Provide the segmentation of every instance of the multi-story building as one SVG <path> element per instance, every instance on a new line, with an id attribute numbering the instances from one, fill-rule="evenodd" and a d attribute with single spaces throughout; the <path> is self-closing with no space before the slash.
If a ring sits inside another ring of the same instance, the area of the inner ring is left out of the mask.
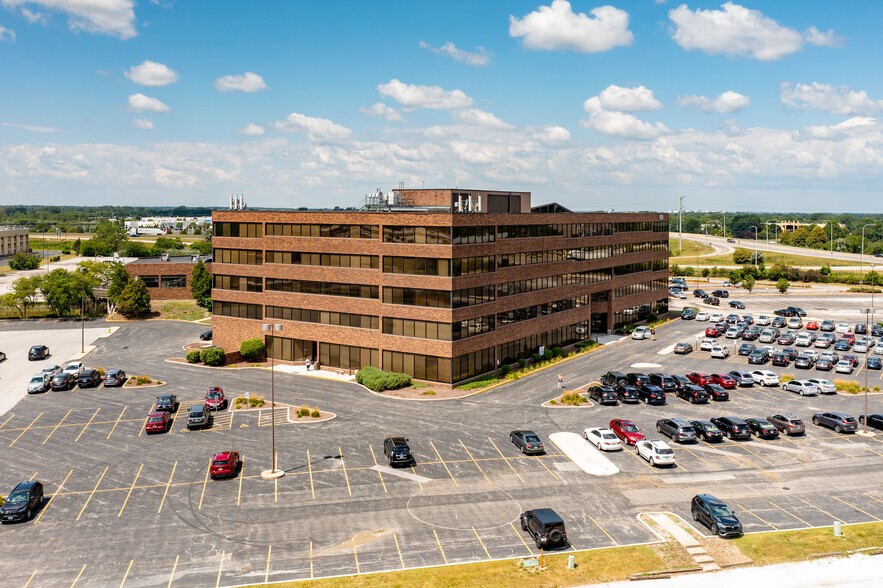
<path id="1" fill-rule="evenodd" d="M 193 270 L 199 260 L 206 264 L 207 269 L 211 270 L 211 256 L 188 255 L 184 256 L 173 256 L 166 253 L 159 256 L 139 258 L 126 264 L 125 268 L 130 277 L 143 280 L 150 294 L 151 300 L 183 300 L 192 298 L 191 290 Z"/>
<path id="2" fill-rule="evenodd" d="M 20 252 L 29 253 L 29 232 L 27 228 L 17 227 L 0 227 L 0 257 L 12 256 Z"/>
<path id="3" fill-rule="evenodd" d="M 223 210 L 213 212 L 213 342 L 231 353 L 247 338 L 263 338 L 274 358 L 291 361 L 318 360 L 323 367 L 355 369 L 370 365 L 428 380 L 456 383 L 529 356 L 541 347 L 566 346 L 667 308 L 668 215 L 652 213 L 574 213 L 554 203 L 531 209 L 530 193 L 451 189 L 401 190 L 369 196 L 360 210 L 341 211 Z M 262 324 L 282 324 L 282 331 L 264 332 Z"/>

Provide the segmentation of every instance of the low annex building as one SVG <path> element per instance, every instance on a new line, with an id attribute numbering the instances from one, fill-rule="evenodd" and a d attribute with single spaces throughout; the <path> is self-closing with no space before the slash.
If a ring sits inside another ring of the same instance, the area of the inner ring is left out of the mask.
<path id="1" fill-rule="evenodd" d="M 210 272 L 212 256 L 199 256 L 195 255 L 177 256 L 165 254 L 160 256 L 139 258 L 125 265 L 126 272 L 133 278 L 137 277 L 145 282 L 152 300 L 183 300 L 192 298 L 191 287 L 193 270 L 200 259 Z"/>
<path id="2" fill-rule="evenodd" d="M 410 374 L 414 378 L 455 384 L 531 355 L 542 347 L 563 346 L 590 338 L 591 332 L 606 332 L 667 308 L 669 215 L 654 213 L 576 213 L 554 203 L 531 208 L 531 193 L 456 189 L 402 189 L 369 195 L 358 210 L 220 210 L 213 212 L 213 343 L 229 352 L 238 351 L 242 340 L 261 337 L 274 358 L 298 362 L 308 358 L 324 367 L 356 370 L 369 365 Z M 283 327 L 269 335 L 261 328 L 269 322 Z"/>

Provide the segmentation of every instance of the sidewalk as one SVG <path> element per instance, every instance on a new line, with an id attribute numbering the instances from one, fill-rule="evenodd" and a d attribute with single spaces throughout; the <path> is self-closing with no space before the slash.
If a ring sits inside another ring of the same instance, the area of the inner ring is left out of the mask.
<path id="1" fill-rule="evenodd" d="M 350 382 L 355 381 L 355 375 L 348 375 L 347 371 L 343 370 L 327 369 L 318 371 L 311 369 L 308 372 L 305 365 L 276 365 L 275 370 L 287 373 L 319 378 Z"/>

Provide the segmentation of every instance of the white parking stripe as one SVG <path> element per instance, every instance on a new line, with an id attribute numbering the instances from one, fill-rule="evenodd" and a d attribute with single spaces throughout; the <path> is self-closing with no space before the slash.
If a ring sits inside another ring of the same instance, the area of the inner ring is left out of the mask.
<path id="1" fill-rule="evenodd" d="M 425 483 L 432 481 L 433 479 L 421 476 L 408 472 L 381 465 L 375 465 L 370 467 L 370 469 L 383 473 L 404 478 L 410 480 Z"/>

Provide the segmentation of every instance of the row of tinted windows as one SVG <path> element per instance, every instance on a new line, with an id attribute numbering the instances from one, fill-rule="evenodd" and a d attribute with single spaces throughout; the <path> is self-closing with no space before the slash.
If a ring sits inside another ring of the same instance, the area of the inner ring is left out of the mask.
<path id="1" fill-rule="evenodd" d="M 612 254 L 615 255 L 623 254 L 646 251 L 668 251 L 668 243 L 665 241 L 649 241 L 651 242 L 629 243 L 617 244 L 612 246 Z"/>
<path id="2" fill-rule="evenodd" d="M 669 287 L 666 279 L 657 279 L 616 288 L 614 290 L 614 297 L 617 298 L 649 291 L 658 290 L 665 290 Z"/>
<path id="3" fill-rule="evenodd" d="M 554 329 L 502 344 L 498 346 L 498 356 L 503 364 L 513 363 L 520 358 L 528 358 L 534 353 L 538 352 L 540 347 L 551 348 L 555 346 L 564 346 L 585 339 L 589 334 L 589 326 L 588 321 L 582 321 L 570 325 Z"/>
<path id="4" fill-rule="evenodd" d="M 213 262 L 218 263 L 257 265 L 262 265 L 263 252 L 259 250 L 227 249 L 221 249 L 215 248 L 213 251 Z"/>
<path id="5" fill-rule="evenodd" d="M 389 304 L 399 304 L 413 306 L 419 306 L 443 308 L 460 308 L 495 301 L 495 289 L 493 285 L 456 290 L 452 292 L 441 290 L 383 287 L 383 302 Z"/>
<path id="6" fill-rule="evenodd" d="M 293 236 L 339 238 L 350 238 L 379 239 L 379 225 L 352 225 L 330 224 L 303 224 L 281 223 L 266 223 L 266 232 L 267 236 Z"/>
<path id="7" fill-rule="evenodd" d="M 569 298 L 552 302 L 534 305 L 502 312 L 497 314 L 497 324 L 501 326 L 552 314 L 588 305 L 589 303 L 589 295 Z"/>
<path id="8" fill-rule="evenodd" d="M 541 290 L 566 286 L 574 284 L 589 284 L 611 279 L 611 271 L 608 267 L 600 270 L 592 270 L 586 271 L 504 283 L 498 285 L 498 293 L 500 297 Z"/>
<path id="9" fill-rule="evenodd" d="M 266 306 L 265 311 L 266 317 L 276 319 L 352 327 L 370 329 L 378 329 L 380 319 L 376 316 L 305 309 L 274 306 Z"/>
<path id="10" fill-rule="evenodd" d="M 612 256 L 612 251 L 609 245 L 595 246 L 572 249 L 564 249 L 504 254 L 499 256 L 498 268 L 556 262 L 568 260 L 573 261 L 582 261 L 608 258 Z"/>
<path id="11" fill-rule="evenodd" d="M 259 320 L 263 318 L 262 306 L 258 304 L 251 304 L 222 301 L 216 301 L 213 301 L 212 313 L 215 315 L 251 319 L 257 319 Z"/>
<path id="12" fill-rule="evenodd" d="M 260 238 L 263 234 L 263 225 L 259 223 L 221 222 L 213 223 L 213 236 L 222 237 Z"/>
<path id="13" fill-rule="evenodd" d="M 222 275 L 216 274 L 212 276 L 213 288 L 225 290 L 233 290 L 251 292 L 263 292 L 263 281 L 262 277 Z"/>
<path id="14" fill-rule="evenodd" d="M 658 260 L 650 262 L 642 262 L 617 266 L 613 268 L 615 277 L 616 276 L 632 273 L 647 271 L 656 271 L 668 269 L 668 259 Z"/>
<path id="15" fill-rule="evenodd" d="M 276 291 L 326 295 L 375 299 L 379 298 L 379 286 L 327 282 L 316 282 L 301 280 L 293 280 L 274 278 L 266 278 L 265 287 L 267 291 Z"/>
<path id="16" fill-rule="evenodd" d="M 327 254 L 281 251 L 266 251 L 265 256 L 266 263 L 281 264 L 291 264 L 371 269 L 379 269 L 379 256 L 372 255 Z"/>
<path id="17" fill-rule="evenodd" d="M 187 287 L 185 275 L 164 275 L 160 277 L 155 275 L 144 275 L 137 277 L 149 288 L 154 288 L 158 287 L 167 288 L 183 288 Z"/>
<path id="18" fill-rule="evenodd" d="M 495 260 L 493 256 L 447 259 L 412 257 L 384 256 L 383 261 L 383 272 L 390 273 L 449 277 L 493 272 L 495 268 Z"/>

